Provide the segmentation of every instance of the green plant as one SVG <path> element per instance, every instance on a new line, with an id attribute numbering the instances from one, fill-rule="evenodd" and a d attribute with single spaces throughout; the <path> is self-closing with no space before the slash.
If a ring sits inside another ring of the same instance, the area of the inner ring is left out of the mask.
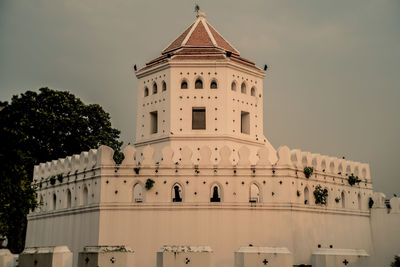
<path id="1" fill-rule="evenodd" d="M 309 167 L 308 166 L 304 167 L 303 171 L 306 178 L 310 178 L 313 172 L 313 167 Z"/>
<path id="2" fill-rule="evenodd" d="M 301 193 L 298 189 L 297 191 L 297 196 L 300 197 L 301 195 Z"/>
<path id="3" fill-rule="evenodd" d="M 0 173 L 0 231 L 0 235 L 8 237 L 8 249 L 13 253 L 18 254 L 22 252 L 24 248 L 27 221 L 26 217 L 30 210 L 34 209 L 38 204 L 32 182 L 32 177 L 34 165 L 86 151 L 92 148 L 96 148 L 103 144 L 118 150 L 122 143 L 118 141 L 120 131 L 112 128 L 110 115 L 103 110 L 100 105 L 94 104 L 86 105 L 78 98 L 66 91 L 60 91 L 43 88 L 39 90 L 28 91 L 12 97 L 11 101 L 7 102 L 0 101 L 1 110 L 0 115 L 0 159 L 2 163 Z M 42 188 L 51 184 L 46 176 L 46 182 L 42 181 Z M 57 177 L 50 182 L 57 183 Z"/>
<path id="4" fill-rule="evenodd" d="M 335 200 L 336 203 L 340 203 L 339 202 L 341 199 L 342 198 L 336 197 Z"/>
<path id="5" fill-rule="evenodd" d="M 369 200 L 368 205 L 370 209 L 372 208 L 374 204 L 374 201 L 370 196 Z"/>
<path id="6" fill-rule="evenodd" d="M 58 180 L 61 184 L 63 180 L 63 175 L 62 174 L 58 174 L 57 177 Z"/>
<path id="7" fill-rule="evenodd" d="M 317 185 L 313 193 L 315 198 L 315 204 L 327 205 L 328 190 L 326 189 L 322 189 L 321 185 Z"/>
<path id="8" fill-rule="evenodd" d="M 53 185 L 56 183 L 56 177 L 55 176 L 51 176 L 50 179 L 50 184 Z"/>
<path id="9" fill-rule="evenodd" d="M 118 150 L 117 150 L 114 152 L 113 159 L 117 165 L 120 165 L 124 159 L 125 157 L 123 153 L 124 152 L 122 152 Z"/>
<path id="10" fill-rule="evenodd" d="M 146 180 L 145 186 L 146 190 L 150 190 L 153 186 L 155 182 L 155 181 L 149 178 L 149 179 Z"/>
<path id="11" fill-rule="evenodd" d="M 350 174 L 352 175 L 348 176 L 348 183 L 352 186 L 356 184 L 357 183 L 358 185 L 361 181 L 358 176 L 354 176 L 354 174 Z"/>
<path id="12" fill-rule="evenodd" d="M 400 267 L 400 256 L 396 255 L 394 256 L 394 260 L 391 264 L 391 267 Z"/>

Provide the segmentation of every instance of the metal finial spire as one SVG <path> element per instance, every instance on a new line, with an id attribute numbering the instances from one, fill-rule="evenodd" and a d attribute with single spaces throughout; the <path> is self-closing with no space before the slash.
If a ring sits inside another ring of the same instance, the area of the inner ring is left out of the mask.
<path id="1" fill-rule="evenodd" d="M 198 13 L 197 14 L 198 17 L 198 15 L 200 10 L 200 6 L 197 4 L 195 4 L 195 8 L 194 12 Z"/>

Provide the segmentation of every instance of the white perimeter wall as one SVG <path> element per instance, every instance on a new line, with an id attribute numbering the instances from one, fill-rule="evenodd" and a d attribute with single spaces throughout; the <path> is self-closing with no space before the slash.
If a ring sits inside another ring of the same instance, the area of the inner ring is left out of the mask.
<path id="1" fill-rule="evenodd" d="M 137 266 L 156 266 L 156 251 L 164 245 L 208 245 L 213 249 L 212 266 L 219 267 L 232 267 L 234 263 L 234 253 L 239 247 L 251 244 L 255 246 L 270 246 L 287 247 L 293 254 L 295 264 L 311 264 L 311 253 L 318 248 L 318 244 L 325 248 L 332 244 L 334 248 L 354 248 L 365 249 L 368 253 L 372 252 L 370 229 L 368 216 L 341 215 L 310 211 L 292 211 L 287 207 L 280 209 L 278 205 L 268 205 L 249 208 L 250 204 L 239 206 L 225 203 L 198 207 L 193 211 L 193 206 L 182 204 L 175 207 L 168 206 L 131 208 L 122 206 L 116 207 L 111 206 L 102 211 L 100 222 L 100 232 L 99 243 L 111 245 L 125 244 L 133 248 L 135 252 L 135 259 Z"/>

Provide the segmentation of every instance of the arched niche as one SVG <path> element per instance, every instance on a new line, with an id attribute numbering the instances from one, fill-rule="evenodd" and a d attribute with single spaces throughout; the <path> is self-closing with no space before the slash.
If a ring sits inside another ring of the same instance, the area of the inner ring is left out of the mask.
<path id="1" fill-rule="evenodd" d="M 175 183 L 172 187 L 171 198 L 172 196 L 172 202 L 182 202 L 183 200 L 183 188 L 179 183 Z"/>
<path id="2" fill-rule="evenodd" d="M 346 208 L 346 204 L 345 193 L 343 190 L 341 193 L 341 198 L 342 208 Z"/>
<path id="3" fill-rule="evenodd" d="M 308 187 L 305 187 L 304 190 L 304 194 L 303 192 L 304 198 L 304 203 L 305 205 L 309 205 L 310 203 L 309 195 L 310 195 Z"/>
<path id="4" fill-rule="evenodd" d="M 242 82 L 241 87 L 241 93 L 246 94 L 246 90 L 247 90 L 245 82 Z"/>
<path id="5" fill-rule="evenodd" d="M 188 89 L 188 84 L 187 80 L 182 80 L 181 83 L 181 89 Z"/>
<path id="6" fill-rule="evenodd" d="M 86 186 L 83 187 L 82 198 L 82 205 L 87 205 L 88 203 L 88 190 Z"/>
<path id="7" fill-rule="evenodd" d="M 203 82 L 201 78 L 197 78 L 195 82 L 195 89 L 203 89 Z"/>
<path id="8" fill-rule="evenodd" d="M 250 184 L 249 201 L 251 203 L 255 203 L 260 202 L 260 191 L 259 187 L 256 183 L 252 183 Z"/>
<path id="9" fill-rule="evenodd" d="M 235 81 L 234 80 L 231 84 L 231 89 L 232 91 L 236 91 L 237 86 Z"/>
<path id="10" fill-rule="evenodd" d="M 221 186 L 218 184 L 214 183 L 211 187 L 210 196 L 210 202 L 221 202 L 222 197 L 222 193 Z"/>
<path id="11" fill-rule="evenodd" d="M 152 91 L 153 94 L 157 94 L 158 90 L 157 83 L 154 83 L 153 86 L 153 93 Z"/>
<path id="12" fill-rule="evenodd" d="M 218 89 L 218 85 L 216 80 L 215 79 L 211 81 L 210 85 L 210 89 Z"/>
<path id="13" fill-rule="evenodd" d="M 255 87 L 252 87 L 251 90 L 251 96 L 256 96 L 256 91 Z"/>
<path id="14" fill-rule="evenodd" d="M 138 183 L 136 183 L 133 188 L 133 202 L 138 203 L 142 203 L 144 200 L 144 192 L 142 184 Z"/>
<path id="15" fill-rule="evenodd" d="M 66 208 L 71 208 L 72 206 L 72 197 L 70 189 L 67 189 L 66 200 Z"/>
<path id="16" fill-rule="evenodd" d="M 51 208 L 52 210 L 56 210 L 57 208 L 57 197 L 55 193 L 53 193 L 52 204 Z"/>

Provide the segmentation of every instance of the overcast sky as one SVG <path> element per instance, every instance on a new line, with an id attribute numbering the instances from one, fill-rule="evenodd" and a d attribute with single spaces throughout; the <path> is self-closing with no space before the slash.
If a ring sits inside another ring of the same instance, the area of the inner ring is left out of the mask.
<path id="1" fill-rule="evenodd" d="M 195 20 L 194 6 L 196 1 L 207 15 L 208 21 L 247 58 L 256 62 L 259 67 L 268 64 L 269 68 L 264 83 L 264 133 L 275 148 L 283 145 L 317 153 L 370 163 L 372 177 L 376 191 L 383 191 L 389 196 L 400 191 L 400 104 L 400 0 L 380 0 L 290 1 L 174 0 L 162 1 L 140 0 L 0 0 L 0 100 L 7 101 L 16 94 L 45 87 L 70 91 L 87 103 L 98 103 L 111 114 L 113 126 L 122 131 L 121 138 L 126 144 L 135 140 L 136 99 L 137 81 L 132 70 L 133 63 L 141 66 L 154 57 Z"/>

